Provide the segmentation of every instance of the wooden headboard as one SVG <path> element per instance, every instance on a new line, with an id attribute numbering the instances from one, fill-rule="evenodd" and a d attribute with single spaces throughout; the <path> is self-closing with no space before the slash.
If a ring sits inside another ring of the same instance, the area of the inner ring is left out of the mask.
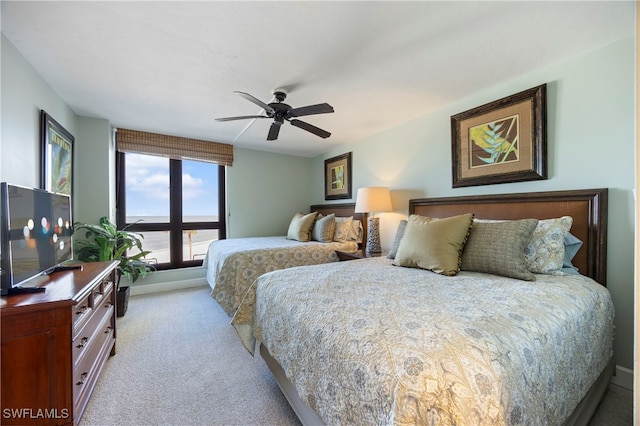
<path id="1" fill-rule="evenodd" d="M 590 277 L 606 287 L 607 213 L 608 189 L 603 189 L 594 189 L 508 194 L 415 199 L 409 200 L 409 213 L 432 217 L 445 217 L 472 212 L 479 219 L 506 219 L 510 220 L 526 218 L 549 219 L 567 215 L 573 217 L 573 224 L 570 232 L 584 242 L 572 262 L 578 269 L 580 273 Z"/>
<path id="2" fill-rule="evenodd" d="M 352 216 L 354 220 L 359 220 L 362 222 L 363 230 L 363 240 L 359 243 L 363 251 L 365 248 L 367 232 L 367 222 L 365 213 L 355 213 L 355 203 L 342 203 L 340 204 L 332 204 L 310 205 L 310 212 L 317 211 L 323 215 L 333 214 L 337 217 L 347 217 Z"/>

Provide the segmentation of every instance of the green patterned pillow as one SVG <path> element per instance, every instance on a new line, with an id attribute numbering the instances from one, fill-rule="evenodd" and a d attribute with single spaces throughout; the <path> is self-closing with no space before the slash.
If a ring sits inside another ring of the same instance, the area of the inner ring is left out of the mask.
<path id="1" fill-rule="evenodd" d="M 330 214 L 326 216 L 319 214 L 313 226 L 312 233 L 312 240 L 322 242 L 329 242 L 333 241 L 336 225 L 335 218 L 335 214 Z"/>
<path id="2" fill-rule="evenodd" d="M 563 275 L 562 271 L 565 254 L 565 250 L 564 241 L 572 225 L 573 218 L 569 216 L 564 216 L 559 218 L 540 220 L 535 230 L 529 243 L 525 249 L 525 256 L 526 264 L 529 270 L 534 273 L 557 275 Z"/>
<path id="3" fill-rule="evenodd" d="M 487 222 L 475 221 L 472 228 L 462 256 L 461 270 L 480 272 L 520 279 L 530 281 L 535 281 L 535 275 L 527 268 L 525 258 L 525 249 L 538 223 L 538 219 L 524 219 L 501 222 Z"/>
<path id="4" fill-rule="evenodd" d="M 287 239 L 295 240 L 303 242 L 308 242 L 310 239 L 310 234 L 315 221 L 316 220 L 317 212 L 310 213 L 306 215 L 300 212 L 295 214 L 290 223 L 287 234 Z"/>
<path id="5" fill-rule="evenodd" d="M 473 214 L 467 214 L 439 219 L 429 218 L 417 215 L 411 215 L 408 221 L 394 260 L 393 265 L 426 269 L 443 275 L 452 276 L 457 274 L 460 269 L 460 257 L 466 241 L 473 218 Z"/>

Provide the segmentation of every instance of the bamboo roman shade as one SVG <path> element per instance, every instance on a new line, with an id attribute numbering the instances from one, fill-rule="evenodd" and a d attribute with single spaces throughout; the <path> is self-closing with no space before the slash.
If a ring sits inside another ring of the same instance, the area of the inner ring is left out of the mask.
<path id="1" fill-rule="evenodd" d="M 178 160 L 194 160 L 215 163 L 226 166 L 232 166 L 233 160 L 233 145 L 201 140 L 153 133 L 126 129 L 118 129 L 116 135 L 117 150 L 121 152 L 125 152 L 160 156 Z"/>

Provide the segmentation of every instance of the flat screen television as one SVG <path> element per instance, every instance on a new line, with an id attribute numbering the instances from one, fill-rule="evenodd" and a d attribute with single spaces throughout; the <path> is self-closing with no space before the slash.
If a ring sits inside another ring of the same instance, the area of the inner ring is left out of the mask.
<path id="1" fill-rule="evenodd" d="M 72 239 L 73 232 L 70 196 L 53 193 L 43 190 L 4 183 L 0 183 L 0 239 L 2 274 L 1 279 L 1 295 L 42 290 L 29 281 L 35 278 L 54 271 L 73 258 Z"/>

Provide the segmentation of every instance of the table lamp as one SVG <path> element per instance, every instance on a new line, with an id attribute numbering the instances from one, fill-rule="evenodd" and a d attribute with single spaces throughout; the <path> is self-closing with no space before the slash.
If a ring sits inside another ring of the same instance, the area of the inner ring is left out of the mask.
<path id="1" fill-rule="evenodd" d="M 381 253 L 380 235 L 379 228 L 379 218 L 374 216 L 375 212 L 385 212 L 392 211 L 392 207 L 389 188 L 387 187 L 367 187 L 358 189 L 357 194 L 355 208 L 355 213 L 362 213 L 369 214 L 367 221 L 367 241 L 365 250 L 367 254 L 374 254 Z"/>

